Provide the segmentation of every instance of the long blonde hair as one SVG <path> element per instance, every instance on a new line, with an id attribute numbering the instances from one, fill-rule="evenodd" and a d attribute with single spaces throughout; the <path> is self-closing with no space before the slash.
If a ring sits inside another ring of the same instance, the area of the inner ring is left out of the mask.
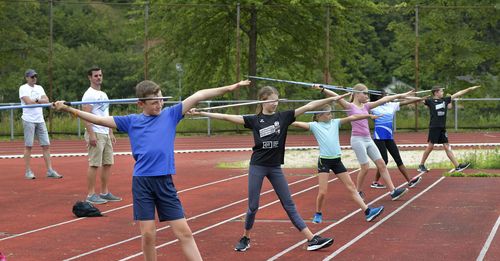
<path id="1" fill-rule="evenodd" d="M 351 89 L 358 91 L 368 91 L 368 90 L 367 86 L 361 83 L 359 83 L 352 87 L 354 88 Z M 357 94 L 355 91 L 351 97 L 350 103 L 351 101 L 351 104 L 354 100 L 354 96 Z"/>
<path id="2" fill-rule="evenodd" d="M 257 96 L 259 101 L 267 100 L 269 96 L 270 96 L 273 94 L 279 95 L 279 94 L 276 88 L 271 86 L 265 86 L 258 90 Z M 256 114 L 258 114 L 262 113 L 263 109 L 262 104 L 257 104 L 256 110 Z"/>
<path id="3" fill-rule="evenodd" d="M 313 116 L 312 120 L 317 122 L 318 120 L 319 115 L 323 114 L 324 113 L 330 113 L 330 112 L 332 109 L 331 105 L 327 105 L 329 104 L 323 106 L 318 109 L 320 111 L 326 111 L 324 112 L 318 113 L 314 113 Z"/>

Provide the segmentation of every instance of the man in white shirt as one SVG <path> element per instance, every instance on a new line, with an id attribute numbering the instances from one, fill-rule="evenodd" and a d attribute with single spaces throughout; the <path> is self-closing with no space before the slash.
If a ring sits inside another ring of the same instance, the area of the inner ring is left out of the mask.
<path id="1" fill-rule="evenodd" d="M 102 126 L 93 124 L 89 122 L 85 122 L 86 129 L 85 134 L 85 139 L 87 144 L 89 159 L 89 166 L 87 174 L 88 195 L 85 201 L 95 204 L 102 204 L 111 201 L 120 201 L 123 199 L 112 194 L 108 189 L 108 184 L 111 173 L 111 166 L 114 164 L 112 143 L 116 142 L 112 129 Z M 88 72 L 88 78 L 90 82 L 90 86 L 83 96 L 82 101 L 95 101 L 108 100 L 108 96 L 101 89 L 103 77 L 102 70 L 97 67 L 92 67 Z M 100 116 L 109 116 L 109 103 L 96 103 L 94 104 L 87 104 L 82 106 L 84 111 Z M 97 171 L 101 166 L 101 189 L 100 194 L 96 194 L 95 190 Z"/>
<path id="2" fill-rule="evenodd" d="M 22 116 L 24 135 L 25 147 L 24 152 L 25 170 L 25 179 L 35 179 L 36 177 L 30 167 L 32 148 L 35 136 L 39 138 L 38 139 L 43 151 L 43 156 L 47 169 L 46 177 L 50 178 L 54 178 L 58 179 L 63 177 L 52 168 L 49 147 L 50 143 L 47 130 L 44 119 L 42 107 L 38 107 L 34 108 L 23 108 L 23 112 Z M 23 84 L 19 89 L 19 96 L 22 105 L 39 104 L 49 103 L 49 99 L 46 95 L 42 86 L 36 84 L 38 77 L 36 71 L 32 69 L 28 69 L 25 73 L 26 84 Z"/>

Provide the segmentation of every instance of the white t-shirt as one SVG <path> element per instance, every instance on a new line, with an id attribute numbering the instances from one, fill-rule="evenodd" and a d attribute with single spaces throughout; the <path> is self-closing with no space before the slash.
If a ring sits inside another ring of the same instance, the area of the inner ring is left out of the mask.
<path id="1" fill-rule="evenodd" d="M 98 101 L 109 100 L 108 97 L 105 92 L 89 87 L 89 88 L 84 94 L 82 98 L 82 101 Z M 95 104 L 87 104 L 92 106 L 92 110 L 91 112 L 96 115 L 105 117 L 109 116 L 109 103 L 97 103 Z M 93 126 L 93 131 L 97 133 L 108 134 L 109 132 L 109 128 L 107 127 L 102 126 L 94 124 L 92 124 Z"/>
<path id="2" fill-rule="evenodd" d="M 32 88 L 29 84 L 25 84 L 19 87 L 19 97 L 21 101 L 21 105 L 26 105 L 22 98 L 23 97 L 28 97 L 33 100 L 39 99 L 43 96 L 46 95 L 42 86 L 35 84 Z M 42 107 L 35 108 L 23 108 L 23 113 L 21 118 L 25 121 L 29 122 L 38 123 L 44 122 L 43 111 Z"/>

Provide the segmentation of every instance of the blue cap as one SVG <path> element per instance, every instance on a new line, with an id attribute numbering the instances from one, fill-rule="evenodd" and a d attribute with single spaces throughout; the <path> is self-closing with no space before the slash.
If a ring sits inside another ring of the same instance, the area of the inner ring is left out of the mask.
<path id="1" fill-rule="evenodd" d="M 31 77 L 37 75 L 37 72 L 36 71 L 32 69 L 28 69 L 25 73 L 25 77 Z"/>

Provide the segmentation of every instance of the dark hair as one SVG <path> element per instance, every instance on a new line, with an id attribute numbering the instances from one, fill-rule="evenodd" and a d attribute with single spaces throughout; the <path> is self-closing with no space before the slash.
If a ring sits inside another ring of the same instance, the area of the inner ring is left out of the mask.
<path id="1" fill-rule="evenodd" d="M 152 95 L 157 95 L 160 91 L 161 90 L 159 85 L 152 81 L 148 80 L 144 80 L 137 84 L 135 88 L 137 98 L 145 98 Z"/>
<path id="2" fill-rule="evenodd" d="M 273 94 L 279 95 L 279 94 L 276 88 L 271 86 L 265 86 L 258 90 L 257 96 L 259 101 L 267 100 L 269 96 L 270 96 Z M 256 108 L 256 114 L 261 114 L 263 109 L 262 104 L 258 104 Z"/>
<path id="3" fill-rule="evenodd" d="M 435 95 L 435 93 L 441 90 L 442 88 L 443 90 L 443 87 L 439 85 L 436 85 L 432 87 L 431 91 L 432 95 Z"/>
<path id="4" fill-rule="evenodd" d="M 102 69 L 97 66 L 94 66 L 90 68 L 87 72 L 88 76 L 92 76 L 93 72 L 95 71 L 99 71 Z"/>
<path id="5" fill-rule="evenodd" d="M 378 100 L 386 96 L 386 91 L 383 89 L 378 90 L 379 93 L 370 93 L 370 101 L 373 102 Z"/>

